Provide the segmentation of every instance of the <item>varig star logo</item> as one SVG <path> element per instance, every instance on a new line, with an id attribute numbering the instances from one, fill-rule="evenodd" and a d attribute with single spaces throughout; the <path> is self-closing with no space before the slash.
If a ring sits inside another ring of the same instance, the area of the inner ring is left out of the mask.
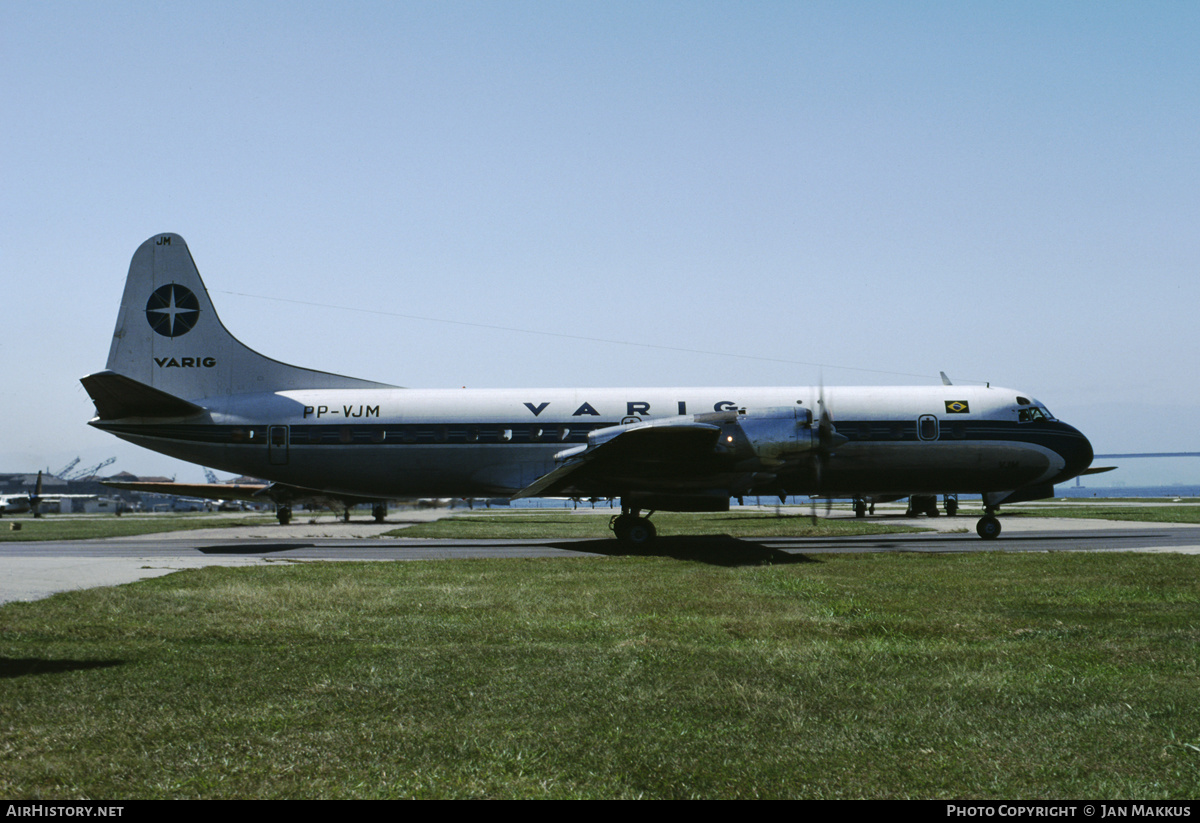
<path id="1" fill-rule="evenodd" d="M 194 327 L 199 318 L 199 303 L 194 293 L 184 286 L 176 284 L 167 284 L 155 290 L 146 304 L 146 315 L 151 328 L 158 334 L 173 338 L 185 334 Z"/>

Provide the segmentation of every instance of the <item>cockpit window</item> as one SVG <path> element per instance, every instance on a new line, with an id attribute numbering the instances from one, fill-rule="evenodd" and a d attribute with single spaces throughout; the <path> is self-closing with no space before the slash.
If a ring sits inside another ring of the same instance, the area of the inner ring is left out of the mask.
<path id="1" fill-rule="evenodd" d="M 1021 423 L 1037 421 L 1054 420 L 1053 416 L 1044 408 L 1036 406 L 1026 408 L 1018 409 L 1018 419 Z"/>

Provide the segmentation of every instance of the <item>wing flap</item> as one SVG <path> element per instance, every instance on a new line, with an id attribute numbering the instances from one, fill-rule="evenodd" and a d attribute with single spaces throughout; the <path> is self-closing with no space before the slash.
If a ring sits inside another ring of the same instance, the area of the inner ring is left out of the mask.
<path id="1" fill-rule="evenodd" d="M 713 457 L 721 427 L 708 423 L 700 423 L 688 418 L 641 423 L 598 430 L 589 434 L 589 443 L 585 449 L 570 449 L 559 454 L 560 465 L 514 495 L 513 499 L 540 496 L 553 496 L 576 490 L 582 485 L 593 487 L 614 483 L 637 484 L 639 478 L 659 478 L 664 471 L 695 464 Z"/>

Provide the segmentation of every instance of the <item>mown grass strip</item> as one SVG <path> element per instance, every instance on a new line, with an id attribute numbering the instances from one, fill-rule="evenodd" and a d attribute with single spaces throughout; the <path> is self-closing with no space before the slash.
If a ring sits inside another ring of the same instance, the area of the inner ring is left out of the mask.
<path id="1" fill-rule="evenodd" d="M 221 515 L 208 515 L 172 514 L 149 517 L 127 516 L 66 516 L 46 515 L 40 518 L 26 517 L 0 519 L 0 542 L 91 539 L 130 536 L 212 528 L 232 528 L 268 525 L 275 522 L 274 515 L 264 514 L 233 518 Z M 13 523 L 21 524 L 19 529 L 11 529 Z"/>
<path id="2" fill-rule="evenodd" d="M 925 530 L 909 526 L 893 525 L 867 520 L 818 518 L 815 525 L 808 513 L 792 509 L 789 513 L 777 514 L 762 511 L 707 513 L 662 512 L 654 514 L 652 520 L 660 537 L 719 535 L 747 538 L 781 536 L 820 537 L 846 535 L 918 532 Z M 610 514 L 576 513 L 545 510 L 514 510 L 495 514 L 467 513 L 390 532 L 388 536 L 466 539 L 518 539 L 607 538 L 613 536 L 609 526 Z"/>
<path id="3" fill-rule="evenodd" d="M 245 569 L 215 568 L 0 607 L 0 795 L 10 798 L 263 797 L 664 797 L 1195 798 L 1200 791 L 1200 707 L 1194 693 L 1200 670 L 1200 558 L 1185 555 L 983 553 L 956 555 L 825 555 L 769 565 L 712 564 L 655 557 L 283 565 Z"/>

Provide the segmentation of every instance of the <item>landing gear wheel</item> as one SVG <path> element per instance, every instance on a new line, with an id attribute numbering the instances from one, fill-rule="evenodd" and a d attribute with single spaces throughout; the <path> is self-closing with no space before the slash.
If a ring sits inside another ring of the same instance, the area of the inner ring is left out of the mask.
<path id="1" fill-rule="evenodd" d="M 350 512 L 349 508 L 344 509 L 342 518 L 344 523 L 350 523 Z"/>
<path id="2" fill-rule="evenodd" d="M 656 538 L 656 529 L 649 519 L 628 514 L 622 514 L 613 519 L 611 527 L 618 540 L 635 547 L 647 545 Z"/>
<path id="3" fill-rule="evenodd" d="M 655 538 L 657 533 L 654 525 L 650 520 L 643 518 L 636 518 L 634 522 L 630 524 L 626 530 L 624 540 L 631 545 L 636 546 L 645 546 L 652 542 Z"/>
<path id="4" fill-rule="evenodd" d="M 857 498 L 854 502 L 854 512 L 856 518 L 865 518 L 867 511 L 867 506 L 865 501 Z"/>
<path id="5" fill-rule="evenodd" d="M 626 542 L 626 535 L 630 522 L 634 518 L 630 515 L 622 514 L 613 517 L 610 523 L 610 528 L 619 541 Z"/>
<path id="6" fill-rule="evenodd" d="M 947 515 L 952 517 L 956 516 L 958 509 L 958 501 L 952 498 L 945 501 L 945 511 Z"/>
<path id="7" fill-rule="evenodd" d="M 387 511 L 387 504 L 383 503 L 378 503 L 373 505 L 372 510 L 372 515 L 376 523 L 383 523 L 386 517 Z"/>
<path id="8" fill-rule="evenodd" d="M 292 516 L 292 511 L 290 507 L 282 506 L 277 509 L 276 517 L 280 525 L 288 525 Z"/>
<path id="9" fill-rule="evenodd" d="M 995 517 L 991 515 L 986 515 L 978 521 L 976 529 L 980 537 L 986 540 L 995 539 L 1001 534 L 1001 522 Z"/>

